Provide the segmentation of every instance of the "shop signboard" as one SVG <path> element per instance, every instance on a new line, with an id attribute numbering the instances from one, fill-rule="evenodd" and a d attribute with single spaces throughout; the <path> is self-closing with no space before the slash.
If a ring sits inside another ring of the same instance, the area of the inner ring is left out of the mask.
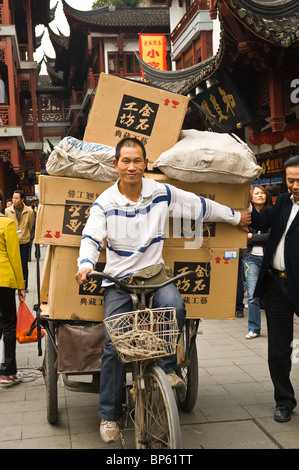
<path id="1" fill-rule="evenodd" d="M 260 184 L 264 185 L 273 184 L 282 184 L 284 180 L 284 162 L 290 155 L 286 152 L 283 153 L 279 153 L 275 154 L 269 153 L 263 156 L 260 156 L 257 163 L 260 165 L 263 171 L 259 179 L 252 182 L 252 184 Z"/>
<path id="2" fill-rule="evenodd" d="M 166 36 L 162 34 L 139 34 L 139 52 L 142 59 L 149 65 L 159 70 L 167 70 L 166 56 L 167 52 L 167 45 Z"/>
<path id="3" fill-rule="evenodd" d="M 223 72 L 219 75 L 217 83 L 211 86 L 199 94 L 194 98 L 191 101 L 201 108 L 205 117 L 203 118 L 205 126 L 216 132 L 227 132 L 237 128 L 240 124 L 245 125 L 253 120 L 249 110 L 241 95 L 241 94 L 236 85 L 227 74 Z"/>

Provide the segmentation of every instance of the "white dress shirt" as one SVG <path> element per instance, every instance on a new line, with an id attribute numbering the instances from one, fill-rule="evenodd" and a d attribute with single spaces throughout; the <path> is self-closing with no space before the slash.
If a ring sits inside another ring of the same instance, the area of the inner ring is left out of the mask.
<path id="1" fill-rule="evenodd" d="M 285 270 L 284 247 L 286 234 L 292 222 L 297 214 L 299 210 L 299 202 L 295 202 L 292 194 L 291 199 L 293 203 L 293 204 L 289 218 L 284 232 L 273 256 L 273 259 L 272 264 L 273 268 L 281 271 L 285 271 Z"/>

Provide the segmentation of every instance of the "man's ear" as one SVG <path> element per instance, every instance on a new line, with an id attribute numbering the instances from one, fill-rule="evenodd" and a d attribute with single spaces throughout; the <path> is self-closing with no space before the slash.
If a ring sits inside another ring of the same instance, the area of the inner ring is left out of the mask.
<path id="1" fill-rule="evenodd" d="M 118 170 L 118 161 L 115 157 L 113 160 L 113 164 L 116 170 Z"/>

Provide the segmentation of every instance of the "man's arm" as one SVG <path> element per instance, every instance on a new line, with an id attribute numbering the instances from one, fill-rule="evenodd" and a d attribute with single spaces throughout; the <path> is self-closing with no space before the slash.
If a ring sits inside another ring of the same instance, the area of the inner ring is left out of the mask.
<path id="1" fill-rule="evenodd" d="M 35 220 L 35 216 L 34 212 L 32 208 L 30 208 L 29 213 L 29 232 L 30 230 L 30 233 L 33 228 Z"/>
<path id="2" fill-rule="evenodd" d="M 224 222 L 232 224 L 237 226 L 243 230 L 248 231 L 248 226 L 251 222 L 251 215 L 249 211 L 236 211 L 230 208 L 229 207 L 208 199 L 205 199 L 206 209 L 203 221 Z"/>
<path id="3" fill-rule="evenodd" d="M 166 185 L 170 188 L 173 197 L 171 210 L 173 216 L 179 214 L 185 218 L 193 220 L 201 219 L 204 222 L 223 222 L 235 225 L 248 232 L 247 226 L 251 221 L 251 214 L 247 211 L 236 211 L 226 206 L 211 200 L 198 196 L 193 193 L 179 189 L 170 185 Z"/>

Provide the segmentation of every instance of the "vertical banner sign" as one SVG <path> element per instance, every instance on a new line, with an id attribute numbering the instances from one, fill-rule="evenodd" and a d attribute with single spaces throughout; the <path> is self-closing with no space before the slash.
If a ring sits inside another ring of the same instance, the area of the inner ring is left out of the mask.
<path id="1" fill-rule="evenodd" d="M 162 70 L 167 70 L 166 57 L 167 52 L 166 37 L 165 35 L 155 34 L 139 34 L 139 52 L 142 59 L 149 65 L 157 69 Z"/>

